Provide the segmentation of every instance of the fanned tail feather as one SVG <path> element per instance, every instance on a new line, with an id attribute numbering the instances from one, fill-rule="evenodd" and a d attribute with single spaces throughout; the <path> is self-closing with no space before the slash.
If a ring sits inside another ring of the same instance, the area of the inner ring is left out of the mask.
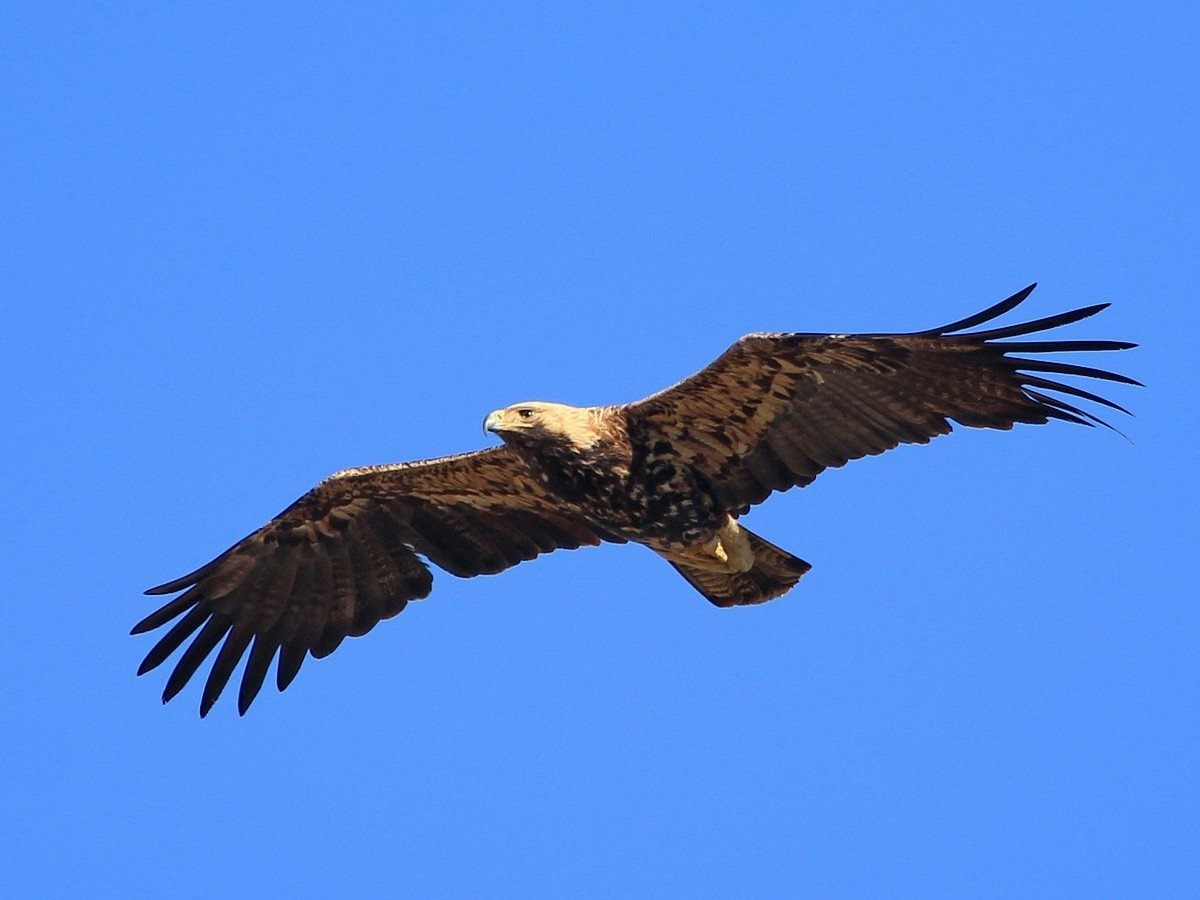
<path id="1" fill-rule="evenodd" d="M 754 563 L 750 570 L 729 572 L 692 564 L 686 561 L 667 559 L 672 565 L 695 589 L 716 606 L 723 607 L 758 604 L 779 597 L 791 590 L 803 575 L 811 569 L 810 564 L 743 528 L 753 553 Z"/>

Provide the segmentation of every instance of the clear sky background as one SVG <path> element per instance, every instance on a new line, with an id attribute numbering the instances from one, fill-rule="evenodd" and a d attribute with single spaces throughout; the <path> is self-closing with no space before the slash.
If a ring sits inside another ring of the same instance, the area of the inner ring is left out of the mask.
<path id="1" fill-rule="evenodd" d="M 1197 880 L 1200 615 L 1197 611 L 1198 85 L 1197 20 L 1186 4 L 901 4 L 575 5 L 207 4 L 8 4 L 0 18 L 0 352 L 4 587 L 0 615 L 0 888 L 42 892 L 479 893 L 988 892 L 1180 891 Z M 140 591 L 203 563 L 335 469 L 479 448 L 485 412 L 530 397 L 585 404 L 629 401 L 692 373 L 749 330 L 919 330 L 974 312 L 1037 279 L 1042 285 L 1022 310 L 1029 318 L 1109 299 L 1113 308 L 1068 335 L 1141 341 L 1142 349 L 1102 360 L 1149 385 L 1105 390 L 1139 414 L 1118 424 L 1131 438 L 1066 425 L 966 433 L 852 464 L 752 512 L 751 526 L 816 566 L 792 595 L 755 609 L 716 610 L 651 554 L 635 546 L 562 553 L 474 582 L 438 574 L 433 596 L 305 670 L 283 696 L 268 688 L 244 720 L 228 696 L 201 722 L 198 683 L 162 708 L 164 672 L 133 678 L 151 639 L 126 634 L 155 604 Z"/>

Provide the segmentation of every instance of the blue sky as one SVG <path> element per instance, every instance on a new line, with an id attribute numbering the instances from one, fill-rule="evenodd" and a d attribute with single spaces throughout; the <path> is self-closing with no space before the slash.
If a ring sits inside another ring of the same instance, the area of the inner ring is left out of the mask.
<path id="1" fill-rule="evenodd" d="M 946 893 L 1179 892 L 1197 880 L 1199 619 L 1196 600 L 1197 144 L 1197 18 L 1177 4 L 839 5 L 477 6 L 242 4 L 9 5 L 0 16 L 0 283 L 3 327 L 0 486 L 8 515 L 0 677 L 0 885 L 28 892 L 334 893 Z M 486 411 L 530 396 L 582 404 L 630 401 L 698 369 L 745 331 L 922 329 L 971 313 L 1035 280 L 1042 285 L 1023 309 L 1040 316 L 1107 299 L 1114 307 L 1071 335 L 1141 341 L 1142 349 L 1106 361 L 1150 386 L 1107 391 L 1139 414 L 1118 435 L 1068 426 L 965 433 L 850 465 L 752 512 L 751 526 L 816 566 L 792 595 L 756 609 L 715 610 L 650 553 L 633 546 L 563 553 L 473 582 L 439 574 L 432 597 L 305 670 L 285 695 L 267 691 L 244 720 L 227 698 L 201 722 L 198 684 L 162 708 L 162 674 L 132 675 L 151 642 L 126 633 L 154 604 L 139 591 L 201 564 L 335 469 L 474 449 Z"/>

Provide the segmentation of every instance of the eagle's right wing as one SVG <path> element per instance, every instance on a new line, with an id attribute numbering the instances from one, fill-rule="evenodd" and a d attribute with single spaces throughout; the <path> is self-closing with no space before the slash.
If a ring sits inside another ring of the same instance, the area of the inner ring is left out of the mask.
<path id="1" fill-rule="evenodd" d="M 381 620 L 399 614 L 409 600 L 425 598 L 432 588 L 432 575 L 417 553 L 461 578 L 496 573 L 542 553 L 623 539 L 600 528 L 547 494 L 507 447 L 412 463 L 352 469 L 327 478 L 271 521 L 195 572 L 148 590 L 148 595 L 186 591 L 135 625 L 133 634 L 148 632 L 182 616 L 148 653 L 138 674 L 153 670 L 191 637 L 165 686 L 164 703 L 177 694 L 219 643 L 223 642 L 205 684 L 200 710 L 205 716 L 228 682 L 239 660 L 250 650 L 239 693 L 239 712 L 244 713 L 259 691 L 273 659 L 278 653 L 277 684 L 281 691 L 295 678 L 307 654 L 319 658 L 333 652 L 345 637 L 363 635 Z"/>

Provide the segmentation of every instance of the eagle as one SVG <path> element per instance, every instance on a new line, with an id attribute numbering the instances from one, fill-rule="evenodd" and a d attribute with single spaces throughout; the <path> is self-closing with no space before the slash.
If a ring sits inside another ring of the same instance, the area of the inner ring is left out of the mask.
<path id="1" fill-rule="evenodd" d="M 762 603 L 787 593 L 811 567 L 809 563 L 746 529 L 738 519 L 774 492 L 809 485 L 824 469 L 951 432 L 951 420 L 967 427 L 1002 429 L 1057 420 L 1088 426 L 1109 423 L 1066 397 L 1129 413 L 1116 402 L 1050 376 L 1073 376 L 1139 385 L 1122 374 L 1047 358 L 1043 354 L 1130 349 L 1134 343 L 1099 340 L 1017 340 L 1091 317 L 1110 305 L 1102 303 L 1022 323 L 973 331 L 1021 305 L 1035 284 L 981 312 L 941 327 L 918 332 L 857 334 L 757 333 L 745 336 L 699 373 L 640 401 L 620 406 L 579 407 L 547 402 L 521 402 L 487 414 L 483 427 L 503 442 L 489 449 L 421 461 L 346 469 L 328 477 L 267 523 L 197 570 L 145 591 L 151 595 L 179 594 L 133 627 L 135 635 L 173 624 L 147 654 L 137 674 L 154 670 L 190 639 L 165 684 L 163 703 L 175 697 L 220 644 L 203 689 L 199 714 L 206 716 L 245 656 L 237 707 L 244 716 L 277 658 L 276 685 L 281 692 L 293 681 L 307 657 L 327 657 L 349 636 L 360 636 L 432 591 L 430 563 L 460 578 L 497 573 L 548 552 L 610 542 L 643 544 L 668 562 L 697 591 L 718 608 Z"/>

